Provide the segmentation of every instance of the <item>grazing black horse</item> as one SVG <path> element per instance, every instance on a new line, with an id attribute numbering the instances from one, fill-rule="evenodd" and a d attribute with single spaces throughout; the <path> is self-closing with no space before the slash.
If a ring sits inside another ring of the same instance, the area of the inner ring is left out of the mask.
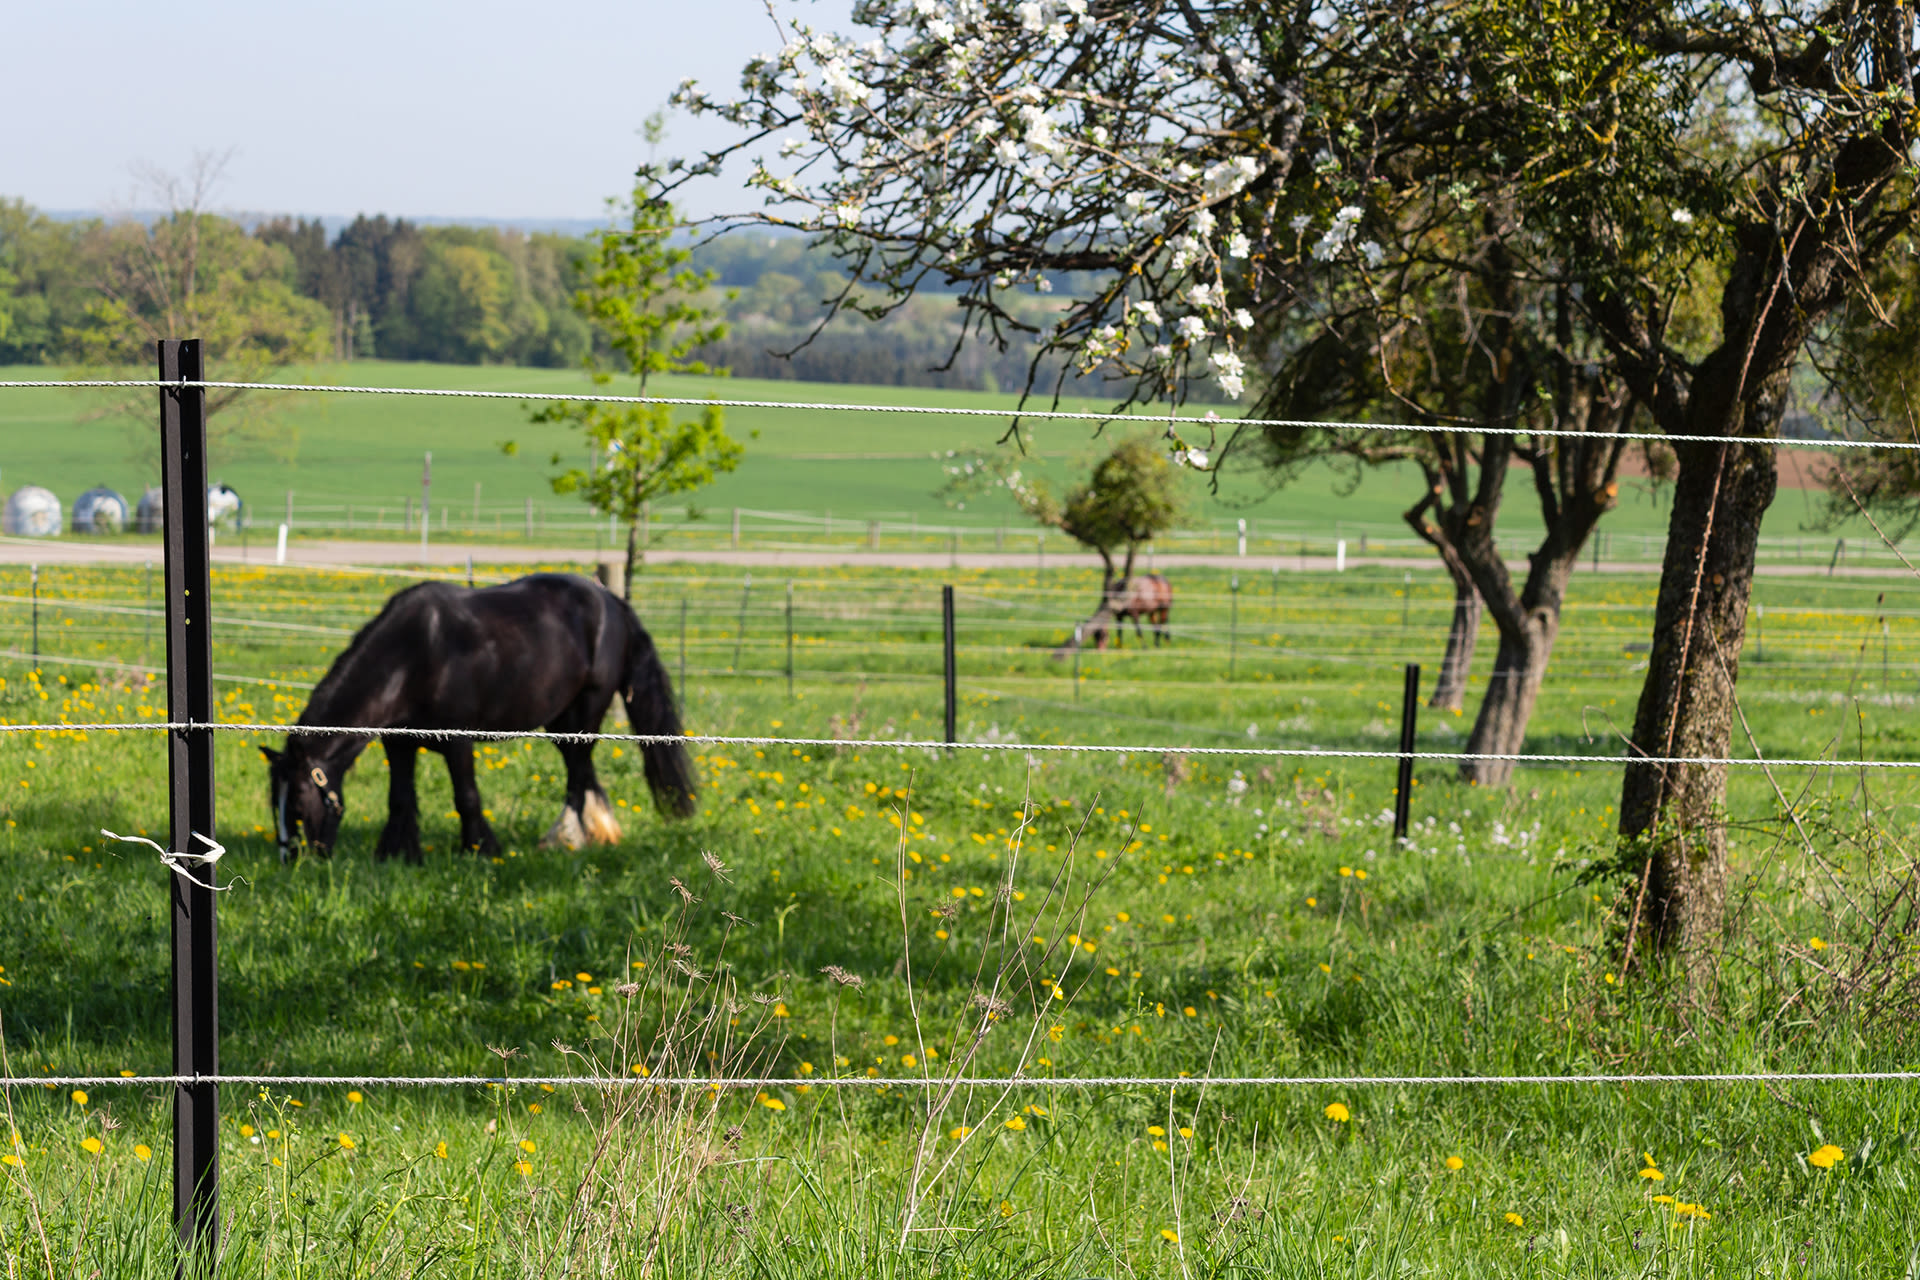
<path id="1" fill-rule="evenodd" d="M 477 591 L 436 581 L 395 594 L 337 658 L 298 720 L 303 725 L 348 727 L 365 732 L 289 735 L 284 753 L 262 748 L 270 766 L 270 794 L 282 860 L 296 857 L 303 840 L 324 856 L 332 850 L 344 810 L 341 792 L 346 772 L 373 737 L 381 737 L 389 763 L 389 816 L 374 851 L 378 859 L 399 853 L 415 864 L 422 860 L 415 786 L 416 751 L 423 745 L 443 755 L 451 777 L 463 848 L 492 854 L 500 845 L 484 816 L 475 774 L 472 740 L 382 734 L 389 729 L 597 732 L 615 694 L 622 695 L 634 733 L 676 735 L 682 730 L 669 679 L 650 637 L 627 605 L 595 582 L 572 575 L 540 574 Z M 622 835 L 592 766 L 593 741 L 555 743 L 567 767 L 566 807 L 542 843 L 568 846 L 617 841 Z M 672 817 L 692 814 L 696 784 L 685 748 L 678 742 L 641 745 L 644 772 L 658 808 Z"/>

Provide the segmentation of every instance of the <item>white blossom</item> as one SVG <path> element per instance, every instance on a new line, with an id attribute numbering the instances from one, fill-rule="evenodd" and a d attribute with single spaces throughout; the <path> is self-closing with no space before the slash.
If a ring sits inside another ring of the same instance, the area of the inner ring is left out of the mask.
<path id="1" fill-rule="evenodd" d="M 1150 300 L 1143 300 L 1133 304 L 1132 310 L 1141 318 L 1142 323 L 1162 324 L 1162 318 L 1155 303 Z"/>
<path id="2" fill-rule="evenodd" d="M 864 102 L 871 95 L 871 90 L 851 73 L 840 58 L 832 58 L 822 66 L 822 75 L 827 87 L 836 100 L 844 104 Z"/>
<path id="3" fill-rule="evenodd" d="M 1172 355 L 1172 347 L 1168 344 L 1157 344 L 1152 347 L 1151 352 L 1154 358 L 1161 361 L 1168 361 Z"/>
<path id="4" fill-rule="evenodd" d="M 1304 214 L 1297 214 L 1289 220 L 1289 225 L 1293 233 L 1297 235 L 1303 232 L 1308 226 L 1311 220 L 1309 216 Z"/>
<path id="5" fill-rule="evenodd" d="M 1196 343 L 1205 339 L 1207 335 L 1207 329 L 1204 321 L 1199 316 L 1189 315 L 1181 318 L 1176 326 L 1179 336 L 1191 343 Z"/>
<path id="6" fill-rule="evenodd" d="M 1208 201 L 1215 201 L 1240 192 L 1259 175 L 1260 169 L 1259 163 L 1250 157 L 1236 157 L 1229 160 L 1223 160 L 1209 167 L 1204 174 L 1204 191 Z"/>
<path id="7" fill-rule="evenodd" d="M 1311 256 L 1318 261 L 1330 261 L 1337 256 L 1352 238 L 1363 211 L 1355 206 L 1345 206 L 1336 213 L 1332 224 L 1315 245 Z"/>
<path id="8" fill-rule="evenodd" d="M 973 126 L 976 136 L 982 139 L 988 138 L 999 131 L 1002 127 L 1002 123 L 997 117 L 985 116 L 976 121 Z"/>
<path id="9" fill-rule="evenodd" d="M 1210 209 L 1203 208 L 1192 218 L 1192 225 L 1195 232 L 1202 236 L 1210 235 L 1217 224 L 1217 219 Z"/>
<path id="10" fill-rule="evenodd" d="M 1239 399 L 1244 389 L 1244 363 L 1238 355 L 1230 351 L 1214 352 L 1210 358 L 1215 371 L 1216 380 L 1230 399 Z"/>
<path id="11" fill-rule="evenodd" d="M 1024 0 L 1015 7 L 1024 31 L 1035 33 L 1042 32 L 1052 20 L 1052 5 L 1041 0 Z"/>
<path id="12" fill-rule="evenodd" d="M 1109 139 L 1109 131 L 1103 126 L 1096 126 L 1091 131 L 1090 135 L 1096 145 L 1105 146 Z"/>
<path id="13" fill-rule="evenodd" d="M 1671 219 L 1675 224 L 1688 225 L 1693 223 L 1695 219 L 1691 211 L 1683 208 L 1677 208 L 1672 211 Z"/>
<path id="14" fill-rule="evenodd" d="M 956 28 L 950 20 L 936 18 L 928 22 L 928 32 L 943 43 L 951 43 L 955 34 Z"/>
<path id="15" fill-rule="evenodd" d="M 864 211 L 861 205 L 850 201 L 836 205 L 832 212 L 837 221 L 844 227 L 850 227 L 859 223 Z"/>
<path id="16" fill-rule="evenodd" d="M 782 141 L 779 153 L 783 158 L 790 157 L 803 149 L 806 144 L 804 140 L 790 137 Z"/>
<path id="17" fill-rule="evenodd" d="M 1035 283 L 1036 292 L 1045 294 L 1053 292 L 1053 286 L 1051 280 L 1046 277 L 1042 276 Z"/>
<path id="18" fill-rule="evenodd" d="M 1244 259 L 1250 256 L 1250 243 L 1248 237 L 1243 233 L 1236 232 L 1229 239 L 1226 253 L 1229 258 Z"/>
<path id="19" fill-rule="evenodd" d="M 1173 459 L 1176 465 L 1192 467 L 1199 470 L 1205 470 L 1208 464 L 1208 456 L 1203 450 L 1190 448 L 1184 448 L 1174 452 Z"/>
<path id="20" fill-rule="evenodd" d="M 1241 308 L 1234 311 L 1232 319 L 1235 326 L 1244 330 L 1249 329 L 1253 326 L 1254 320 L 1250 312 L 1245 308 Z"/>
<path id="21" fill-rule="evenodd" d="M 1359 251 L 1369 267 L 1378 267 L 1385 259 L 1385 250 L 1377 241 L 1369 240 L 1364 242 L 1359 247 Z"/>
<path id="22" fill-rule="evenodd" d="M 1018 164 L 1022 153 L 1017 143 L 1009 138 L 1002 140 L 994 146 L 994 152 L 1001 161 L 1008 165 Z"/>

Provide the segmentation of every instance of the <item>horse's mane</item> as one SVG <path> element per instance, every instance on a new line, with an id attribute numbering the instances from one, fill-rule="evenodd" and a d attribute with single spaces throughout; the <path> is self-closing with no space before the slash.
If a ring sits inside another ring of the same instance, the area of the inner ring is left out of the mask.
<path id="1" fill-rule="evenodd" d="M 366 703 L 391 669 L 394 654 L 383 651 L 377 640 L 396 613 L 421 593 L 440 584 L 422 583 L 391 596 L 377 615 L 361 626 L 315 687 L 297 722 L 303 725 L 352 724 L 360 720 Z"/>

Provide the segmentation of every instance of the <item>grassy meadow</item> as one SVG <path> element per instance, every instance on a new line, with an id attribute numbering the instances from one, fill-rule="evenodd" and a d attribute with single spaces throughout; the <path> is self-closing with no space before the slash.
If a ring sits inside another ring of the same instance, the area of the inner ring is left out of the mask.
<path id="1" fill-rule="evenodd" d="M 314 394 L 273 401 L 266 423 L 223 435 L 216 417 L 210 476 L 231 484 L 249 501 L 257 538 L 270 541 L 290 490 L 295 504 L 294 536 L 404 537 L 408 503 L 419 501 L 423 451 L 433 453 L 433 503 L 443 536 L 515 542 L 526 537 L 526 503 L 534 502 L 536 543 L 580 549 L 608 536 L 575 500 L 555 498 L 547 484 L 552 454 L 585 463 L 564 427 L 529 425 L 524 402 Z M 739 470 L 692 496 L 659 504 L 654 513 L 665 545 L 728 546 L 733 508 L 834 518 L 834 527 L 746 518 L 744 546 L 865 544 L 867 521 L 881 521 L 886 549 L 947 549 L 947 536 L 917 534 L 923 525 L 978 531 L 961 549 L 1032 545 L 1033 532 L 1004 494 L 976 496 L 958 511 L 939 498 L 947 455 L 992 452 L 1009 419 L 739 408 L 728 412 L 729 427 L 749 449 Z M 1237 520 L 1249 520 L 1251 554 L 1293 554 L 1307 538 L 1324 555 L 1336 538 L 1425 555 L 1400 518 L 1423 484 L 1415 470 L 1397 466 L 1353 476 L 1315 467 L 1278 492 L 1258 474 L 1230 467 L 1214 493 L 1203 476 L 1190 481 L 1193 527 L 1166 546 L 1230 552 Z M 87 487 L 105 483 L 133 498 L 159 477 L 150 421 L 98 416 L 104 403 L 80 390 L 9 391 L 0 403 L 0 480 L 7 491 L 25 482 L 49 486 L 68 504 Z M 290 378 L 324 384 L 575 393 L 589 388 L 578 371 L 361 361 L 290 371 Z M 1000 408 L 1013 402 L 1006 394 L 675 376 L 654 383 L 659 394 L 792 401 Z M 1796 455 L 1766 523 L 1767 557 L 1827 562 L 1836 535 L 1811 531 L 1823 499 L 1800 474 L 1808 465 Z M 1622 560 L 1658 560 L 1671 496 L 1643 479 L 1625 478 L 1619 508 L 1607 517 L 1605 555 Z M 1032 423 L 1026 464 L 1063 491 L 1109 446 L 1085 423 Z M 1514 545 L 1539 534 L 1540 519 L 1530 480 L 1516 469 L 1501 520 Z M 58 370 L 0 367 L 0 380 L 58 378 Z M 1103 412 L 1107 403 L 1075 399 L 1062 409 Z M 1837 533 L 1871 540 L 1871 531 L 1855 520 Z M 511 439 L 521 448 L 510 458 L 499 447 Z"/>
<path id="2" fill-rule="evenodd" d="M 1633 905 L 1608 867 L 1619 777 L 1614 767 L 1529 766 L 1502 792 L 1463 787 L 1444 761 L 1420 765 L 1410 842 L 1390 839 L 1391 762 L 1276 757 L 1275 748 L 1392 748 L 1402 661 L 1435 663 L 1450 599 L 1438 575 L 1177 575 L 1174 647 L 1051 657 L 1096 590 L 1085 573 L 816 571 L 787 581 L 650 568 L 638 596 L 699 733 L 919 741 L 940 733 L 938 584 L 960 589 L 961 735 L 972 742 L 1234 746 L 1243 756 L 773 746 L 702 748 L 700 812 L 676 825 L 653 815 L 632 753 L 609 743 L 596 756 L 627 838 L 576 853 L 536 847 L 559 805 L 558 756 L 541 743 L 486 746 L 480 782 L 507 852 L 493 860 L 458 853 L 444 770 L 421 769 L 425 867 L 372 862 L 385 762 L 376 745 L 353 771 L 338 856 L 278 864 L 256 735 L 221 737 L 221 1061 L 228 1072 L 764 1077 L 759 1090 L 317 1089 L 223 1091 L 225 1274 L 268 1277 L 593 1275 L 1107 1277 L 1282 1276 L 1876 1276 L 1908 1274 L 1920 1240 L 1913 1084 L 1067 1088 L 1054 1077 L 1522 1074 L 1912 1068 L 1900 875 L 1917 793 L 1904 772 L 1848 769 L 1854 759 L 1919 759 L 1920 621 L 1862 581 L 1762 580 L 1763 631 L 1743 656 L 1742 711 L 1765 755 L 1830 757 L 1823 770 L 1737 770 L 1729 805 L 1739 889 L 1718 988 L 1691 1002 L 1664 971 L 1619 972 L 1615 955 Z M 149 850 L 100 837 L 165 828 L 165 761 L 152 735 L 59 730 L 0 736 L 0 1021 L 9 1073 L 150 1074 L 168 1069 L 166 875 Z M 147 1087 L 11 1091 L 0 1235 L 9 1275 L 168 1275 L 168 1096 Z M 13 724 L 161 719 L 165 690 L 135 669 L 159 658 L 139 570 L 43 570 L 39 666 L 6 660 L 0 717 Z M 223 719 L 289 721 L 348 634 L 402 578 L 225 568 L 215 574 Z M 1654 581 L 1581 573 L 1528 750 L 1609 754 L 1632 713 Z M 828 1078 L 1007 1076 L 1033 1080 L 1012 1090 L 823 1087 Z M 30 644 L 23 569 L 0 569 L 0 634 L 14 651 Z M 1467 719 L 1423 714 L 1423 751 L 1462 742 Z"/>

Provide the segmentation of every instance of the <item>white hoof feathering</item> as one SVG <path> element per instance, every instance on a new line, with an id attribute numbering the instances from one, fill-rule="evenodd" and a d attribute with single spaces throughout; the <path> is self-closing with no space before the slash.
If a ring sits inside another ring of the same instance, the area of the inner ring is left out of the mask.
<path id="1" fill-rule="evenodd" d="M 543 848 L 564 847 L 570 850 L 579 850 L 586 844 L 586 837 L 578 811 L 570 805 L 563 809 L 562 813 L 540 842 Z"/>
<path id="2" fill-rule="evenodd" d="M 583 819 L 585 831 L 590 841 L 597 844 L 614 844 L 620 842 L 623 832 L 604 795 L 595 791 L 588 791 L 585 797 Z"/>

